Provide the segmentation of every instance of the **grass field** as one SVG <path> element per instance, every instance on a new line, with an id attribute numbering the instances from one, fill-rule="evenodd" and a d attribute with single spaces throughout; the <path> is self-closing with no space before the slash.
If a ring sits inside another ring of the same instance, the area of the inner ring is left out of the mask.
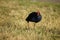
<path id="1" fill-rule="evenodd" d="M 0 0 L 0 40 L 60 40 L 60 3 L 56 3 L 42 2 L 30 2 L 29 0 L 23 1 L 25 0 L 9 0 L 11 1 L 7 0 Z M 28 25 L 26 21 L 25 20 L 26 18 L 29 14 L 30 13 L 34 11 L 38 11 L 36 10 L 40 10 L 42 16 L 42 20 L 38 23 L 37 22 L 35 27 L 34 28 L 33 23 L 30 23 L 30 25 L 28 29 L 27 30 Z"/>

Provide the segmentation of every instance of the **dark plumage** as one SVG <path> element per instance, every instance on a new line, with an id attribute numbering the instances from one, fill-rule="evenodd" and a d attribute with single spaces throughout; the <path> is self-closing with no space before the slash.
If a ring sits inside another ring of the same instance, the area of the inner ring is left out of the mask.
<path id="1" fill-rule="evenodd" d="M 26 19 L 27 22 L 30 23 L 28 22 L 33 22 L 37 23 L 37 22 L 41 21 L 42 17 L 39 11 L 38 12 L 34 12 L 30 13 Z M 29 27 L 29 24 L 28 25 Z M 34 25 L 35 27 L 35 24 Z"/>
<path id="2" fill-rule="evenodd" d="M 40 12 L 38 16 L 38 12 L 34 12 L 30 13 L 28 17 L 26 19 L 27 22 L 35 22 L 35 23 L 39 22 L 42 18 L 41 13 L 40 15 Z"/>

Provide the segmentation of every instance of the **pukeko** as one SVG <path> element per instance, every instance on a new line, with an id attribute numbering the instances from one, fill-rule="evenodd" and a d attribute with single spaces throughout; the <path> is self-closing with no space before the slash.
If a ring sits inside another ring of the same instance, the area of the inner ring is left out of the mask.
<path id="1" fill-rule="evenodd" d="M 26 19 L 27 23 L 28 21 L 28 25 L 29 27 L 29 22 L 33 22 L 38 23 L 40 20 L 41 22 L 42 16 L 39 11 L 35 12 L 30 13 Z M 35 24 L 34 25 L 35 27 Z"/>

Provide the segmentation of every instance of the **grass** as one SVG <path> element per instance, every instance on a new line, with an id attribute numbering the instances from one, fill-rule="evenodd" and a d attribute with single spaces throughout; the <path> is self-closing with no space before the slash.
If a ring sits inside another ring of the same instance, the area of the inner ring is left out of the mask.
<path id="1" fill-rule="evenodd" d="M 0 40 L 59 40 L 60 38 L 60 3 L 54 3 L 40 2 L 34 2 L 19 0 L 9 0 L 11 1 L 7 0 L 1 0 L 0 3 Z M 29 14 L 30 13 L 33 11 L 37 11 L 39 8 L 40 11 L 42 16 L 42 20 L 38 23 L 36 24 L 36 28 L 33 27 L 33 23 L 30 23 L 31 27 L 30 25 L 29 29 L 27 29 L 28 25 L 26 21 L 25 20 L 26 18 Z"/>

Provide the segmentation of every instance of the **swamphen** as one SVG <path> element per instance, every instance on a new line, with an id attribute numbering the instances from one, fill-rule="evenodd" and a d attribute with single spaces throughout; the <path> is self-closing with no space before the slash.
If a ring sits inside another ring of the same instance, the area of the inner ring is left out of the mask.
<path id="1" fill-rule="evenodd" d="M 30 13 L 26 19 L 26 20 L 28 23 L 29 26 L 29 22 L 33 22 L 38 23 L 40 20 L 41 22 L 42 16 L 39 11 L 35 12 Z M 34 25 L 35 27 L 35 24 Z"/>

